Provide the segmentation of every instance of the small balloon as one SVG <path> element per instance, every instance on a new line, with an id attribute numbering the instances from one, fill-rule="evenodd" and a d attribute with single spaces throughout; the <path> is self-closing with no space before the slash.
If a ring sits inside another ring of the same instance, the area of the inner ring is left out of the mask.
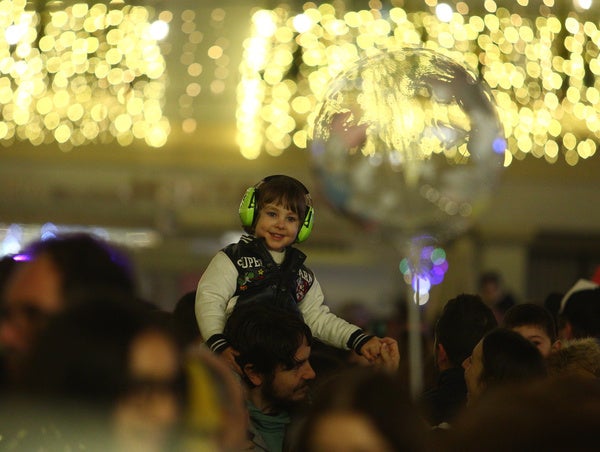
<path id="1" fill-rule="evenodd" d="M 471 219 L 483 210 L 498 182 L 503 166 L 506 143 L 491 91 L 484 82 L 463 66 L 445 56 L 428 49 L 406 48 L 398 51 L 385 51 L 375 56 L 363 58 L 332 80 L 319 109 L 312 130 L 311 157 L 320 191 L 335 209 L 366 227 L 391 229 L 409 237 L 423 233 L 432 234 L 442 240 L 458 234 L 468 227 Z"/>

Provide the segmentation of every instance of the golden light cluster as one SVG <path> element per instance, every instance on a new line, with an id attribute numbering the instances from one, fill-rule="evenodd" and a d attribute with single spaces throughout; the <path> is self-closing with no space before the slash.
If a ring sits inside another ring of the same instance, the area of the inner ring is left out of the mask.
<path id="1" fill-rule="evenodd" d="M 157 42 L 156 34 L 161 32 L 159 23 L 150 23 L 151 12 L 147 7 L 125 5 L 121 2 L 88 3 L 84 2 L 71 2 L 59 8 L 51 8 L 53 2 L 45 2 L 47 9 L 37 10 L 24 0 L 1 0 L 0 5 L 0 34 L 6 38 L 0 41 L 0 103 L 2 110 L 0 121 L 0 139 L 4 145 L 9 144 L 15 139 L 26 140 L 35 145 L 57 141 L 64 150 L 89 142 L 109 142 L 115 139 L 122 145 L 130 144 L 135 139 L 144 140 L 149 146 L 158 147 L 165 144 L 170 130 L 169 122 L 163 114 L 163 105 L 165 93 L 165 62 Z"/>
<path id="2" fill-rule="evenodd" d="M 175 75 L 181 86 L 171 88 L 177 110 L 169 112 L 180 120 L 182 132 L 189 134 L 194 133 L 198 127 L 198 116 L 201 115 L 202 108 L 208 101 L 211 105 L 211 114 L 215 113 L 214 97 L 225 97 L 229 87 L 228 80 L 231 76 L 231 59 L 229 52 L 231 45 L 226 10 L 218 7 L 206 11 L 198 8 L 193 2 L 188 1 L 178 16 L 165 10 L 159 14 L 183 39 L 180 47 L 175 47 L 170 43 L 162 43 L 163 53 L 168 59 L 170 73 Z"/>
<path id="3" fill-rule="evenodd" d="M 488 0 L 477 11 L 463 1 L 443 3 L 436 0 L 425 0 L 419 8 L 405 7 L 402 0 L 392 1 L 393 7 L 384 9 L 380 1 L 370 0 L 368 9 L 355 11 L 346 9 L 342 0 L 331 4 L 304 3 L 302 13 L 283 5 L 271 10 L 259 9 L 253 13 L 251 36 L 245 40 L 237 107 L 238 141 L 242 155 L 249 159 L 256 158 L 263 150 L 272 155 L 279 155 L 288 147 L 306 148 L 318 104 L 331 79 L 360 58 L 388 50 L 417 46 L 434 50 L 473 70 L 485 80 L 492 90 L 508 142 L 505 165 L 529 155 L 553 163 L 562 157 L 570 166 L 595 154 L 600 132 L 600 34 L 598 18 L 574 7 L 565 12 L 564 3 L 557 0 L 511 0 L 504 3 Z"/>

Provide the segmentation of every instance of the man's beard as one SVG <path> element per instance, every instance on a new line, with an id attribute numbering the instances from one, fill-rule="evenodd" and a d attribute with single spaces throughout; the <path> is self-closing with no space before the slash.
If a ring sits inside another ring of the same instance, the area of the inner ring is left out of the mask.
<path id="1" fill-rule="evenodd" d="M 308 402 L 309 396 L 308 392 L 309 386 L 306 382 L 302 387 L 297 387 L 296 390 L 300 390 L 302 389 L 306 390 L 306 396 L 299 400 L 296 400 L 282 397 L 278 395 L 274 389 L 273 384 L 274 375 L 270 375 L 262 386 L 261 389 L 264 400 L 277 411 L 294 411 L 304 406 Z"/>

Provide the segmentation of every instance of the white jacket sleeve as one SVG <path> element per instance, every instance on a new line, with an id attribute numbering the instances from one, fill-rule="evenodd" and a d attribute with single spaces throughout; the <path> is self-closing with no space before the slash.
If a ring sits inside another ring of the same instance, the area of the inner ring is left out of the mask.
<path id="1" fill-rule="evenodd" d="M 202 336 L 205 341 L 215 334 L 222 334 L 226 319 L 226 312 L 227 304 L 234 295 L 236 290 L 237 272 L 235 265 L 224 252 L 220 251 L 212 259 L 199 281 L 197 288 L 195 306 L 196 319 Z"/>
<path id="2" fill-rule="evenodd" d="M 325 343 L 341 349 L 348 349 L 348 343 L 352 334 L 362 330 L 357 326 L 350 323 L 332 313 L 329 308 L 324 302 L 324 296 L 319 283 L 315 278 L 313 284 L 302 301 L 298 305 L 306 323 L 311 329 L 313 336 Z"/>

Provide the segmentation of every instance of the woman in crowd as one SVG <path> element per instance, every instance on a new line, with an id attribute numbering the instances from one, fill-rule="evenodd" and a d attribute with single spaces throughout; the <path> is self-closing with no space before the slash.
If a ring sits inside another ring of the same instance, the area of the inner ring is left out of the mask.
<path id="1" fill-rule="evenodd" d="M 485 335 L 474 348 L 472 355 L 465 359 L 462 365 L 465 370 L 465 377 L 468 393 L 468 404 L 470 405 L 489 389 L 510 384 L 514 384 L 545 377 L 547 373 L 544 359 L 535 345 L 516 332 L 505 328 L 496 328 Z"/>

